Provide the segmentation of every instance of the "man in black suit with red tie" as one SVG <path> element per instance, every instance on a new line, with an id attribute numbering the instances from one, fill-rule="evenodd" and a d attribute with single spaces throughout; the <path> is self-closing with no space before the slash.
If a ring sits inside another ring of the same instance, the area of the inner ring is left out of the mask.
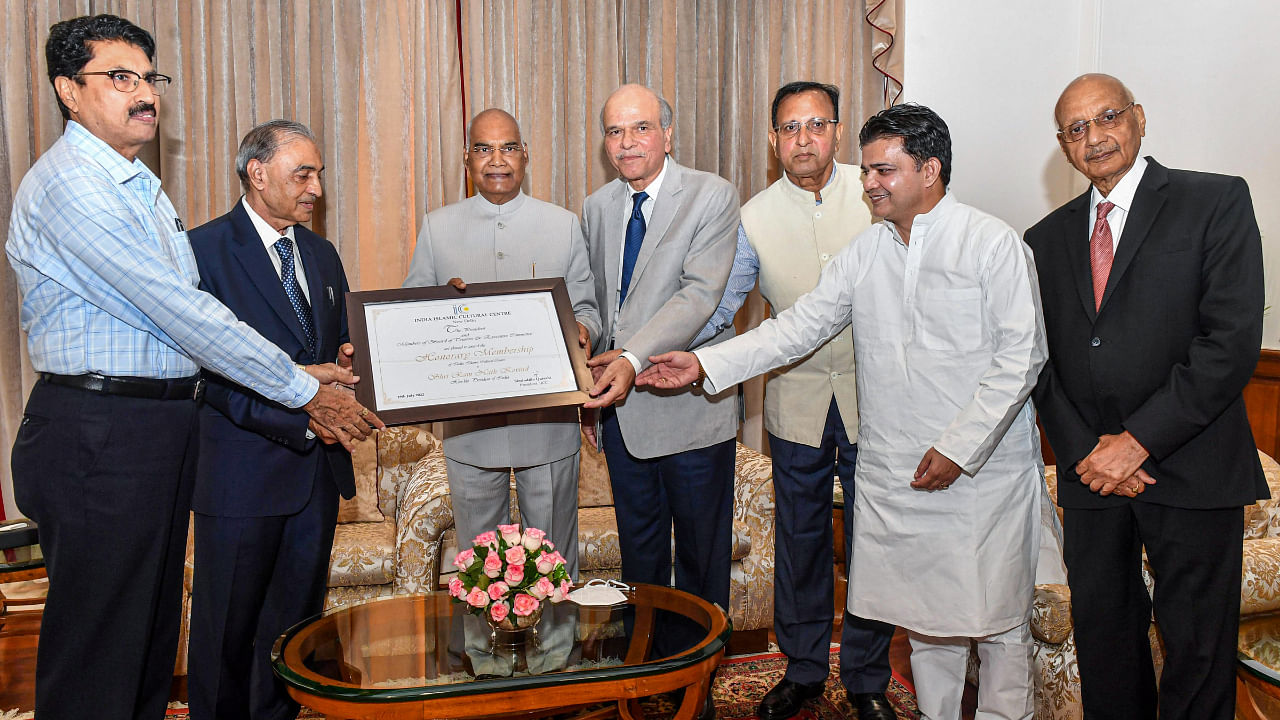
<path id="1" fill-rule="evenodd" d="M 207 374 L 208 386 L 200 413 L 199 454 L 192 506 L 195 513 L 195 564 L 192 594 L 188 692 L 192 717 L 201 720 L 273 720 L 297 715 L 298 707 L 273 674 L 269 658 L 272 643 L 286 628 L 322 610 L 340 495 L 354 496 L 354 475 L 350 454 L 303 413 L 285 407 L 219 376 Z M 338 254 L 332 243 L 305 228 L 323 191 L 319 177 L 324 165 L 314 137 L 306 125 L 275 119 L 255 127 L 242 140 L 235 164 L 246 195 L 226 214 L 188 233 L 199 269 L 202 287 L 299 364 L 318 363 L 317 358 L 349 364 L 350 353 L 344 296 L 349 286 Z"/>
<path id="2" fill-rule="evenodd" d="M 1064 510 L 1065 547 L 1085 718 L 1152 719 L 1170 720 L 1230 720 L 1234 711 L 1234 669 L 1242 558 L 1243 506 L 1269 496 L 1241 396 L 1259 357 L 1263 306 L 1262 246 L 1247 185 L 1242 178 L 1169 169 L 1138 154 L 1145 129 L 1145 112 L 1121 81 L 1106 75 L 1084 75 L 1068 85 L 1055 107 L 1061 147 L 1071 164 L 1091 181 L 1091 189 L 1053 212 L 1026 233 L 1038 267 L 1050 356 L 1033 395 L 1059 466 L 1058 502 Z M 1168 652 L 1157 692 L 1147 635 L 1153 609 Z M 1154 598 L 1149 598 L 1140 574 L 1144 547 L 1155 578 Z"/>

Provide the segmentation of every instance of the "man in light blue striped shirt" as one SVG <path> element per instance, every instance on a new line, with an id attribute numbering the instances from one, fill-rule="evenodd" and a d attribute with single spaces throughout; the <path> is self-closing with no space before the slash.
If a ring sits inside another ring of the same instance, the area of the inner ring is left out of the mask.
<path id="1" fill-rule="evenodd" d="M 146 31 L 116 16 L 74 18 L 52 26 L 46 48 L 49 76 L 67 124 L 64 135 L 30 168 L 15 197 L 6 252 L 22 290 L 21 319 L 32 364 L 40 377 L 30 395 L 12 455 L 15 498 L 20 509 L 38 523 L 50 582 L 37 659 L 36 712 L 45 719 L 77 717 L 89 706 L 100 718 L 164 717 L 176 649 L 183 564 L 194 463 L 193 431 L 200 392 L 199 368 L 207 368 L 286 406 L 306 409 L 316 430 L 350 444 L 383 424 L 333 383 L 353 381 L 348 360 L 304 368 L 240 321 L 213 297 L 197 290 L 197 269 L 182 223 L 156 177 L 136 156 L 155 137 L 159 98 L 170 79 L 153 70 L 154 40 Z"/>

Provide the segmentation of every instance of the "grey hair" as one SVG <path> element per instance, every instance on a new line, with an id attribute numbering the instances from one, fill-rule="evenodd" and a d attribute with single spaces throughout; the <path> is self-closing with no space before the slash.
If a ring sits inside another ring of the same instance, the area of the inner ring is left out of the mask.
<path id="1" fill-rule="evenodd" d="M 666 130 L 671 128 L 673 123 L 673 111 L 671 106 L 665 98 L 650 88 L 641 85 L 658 100 L 660 111 L 659 121 L 661 129 Z M 604 112 L 603 105 L 600 112 L 600 121 L 602 132 L 605 127 Z"/>
<path id="2" fill-rule="evenodd" d="M 279 149 L 290 142 L 300 138 L 308 140 L 318 146 L 315 136 L 307 126 L 299 122 L 281 119 L 275 119 L 260 124 L 251 129 L 241 141 L 236 157 L 235 166 L 237 174 L 243 186 L 247 188 L 249 183 L 248 164 L 249 160 L 257 160 L 262 163 L 268 163 Z"/>

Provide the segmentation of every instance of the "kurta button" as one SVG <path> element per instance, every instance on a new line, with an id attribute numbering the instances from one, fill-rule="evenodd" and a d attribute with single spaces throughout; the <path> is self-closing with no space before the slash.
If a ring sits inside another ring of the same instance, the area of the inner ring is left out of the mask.
<path id="1" fill-rule="evenodd" d="M 819 258 L 824 261 L 828 260 L 830 258 L 830 254 L 826 253 L 822 253 Z"/>
<path id="2" fill-rule="evenodd" d="M 1101 342 L 1100 337 L 1093 337 L 1090 342 L 1092 347 L 1096 347 L 1100 346 Z"/>
<path id="3" fill-rule="evenodd" d="M 814 217 L 816 218 L 820 218 L 822 217 L 822 213 L 819 211 L 817 212 L 815 212 Z"/>

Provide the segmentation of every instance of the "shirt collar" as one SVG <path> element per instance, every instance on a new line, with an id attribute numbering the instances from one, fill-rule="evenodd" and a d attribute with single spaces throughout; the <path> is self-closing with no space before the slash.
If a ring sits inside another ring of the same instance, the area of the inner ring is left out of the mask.
<path id="1" fill-rule="evenodd" d="M 482 195 L 478 193 L 474 196 L 476 203 L 486 212 L 493 214 L 510 214 L 516 212 L 524 203 L 528 196 L 526 196 L 521 189 L 516 196 L 507 202 L 502 204 L 496 204 L 491 202 Z"/>
<path id="2" fill-rule="evenodd" d="M 801 200 L 807 203 L 812 203 L 815 205 L 820 205 L 821 201 L 815 199 L 812 191 L 801 188 L 792 181 L 785 171 L 782 175 L 784 186 L 794 199 Z M 839 168 L 839 163 L 833 161 L 832 166 L 832 171 L 828 179 L 822 188 L 823 193 L 829 189 L 834 190 L 837 183 L 837 177 L 840 173 Z"/>
<path id="3" fill-rule="evenodd" d="M 1140 156 L 1112 190 L 1110 194 L 1104 198 L 1096 186 L 1092 188 L 1090 203 L 1090 215 L 1096 215 L 1096 208 L 1104 200 L 1111 202 L 1127 214 L 1131 209 L 1138 186 L 1148 166 L 1147 160 Z"/>
<path id="4" fill-rule="evenodd" d="M 278 232 L 251 207 L 246 198 L 242 196 L 241 203 L 255 229 L 258 233 L 265 247 L 269 250 L 273 250 L 274 245 L 282 235 L 294 240 L 294 227 L 291 225 L 282 232 Z"/>
<path id="5" fill-rule="evenodd" d="M 641 191 L 634 190 L 628 181 L 622 180 L 627 191 L 626 199 L 629 203 L 633 203 L 632 197 L 639 192 L 645 192 L 649 198 L 656 198 L 659 192 L 669 165 L 669 156 L 664 156 L 663 168 L 654 180 Z"/>
<path id="6" fill-rule="evenodd" d="M 123 184 L 139 176 L 154 188 L 155 193 L 159 193 L 159 180 L 143 162 L 135 158 L 131 162 L 100 138 L 73 120 L 68 120 L 63 136 L 67 142 L 83 151 L 103 168 L 111 179 L 118 184 Z"/>
<path id="7" fill-rule="evenodd" d="M 911 235 L 914 240 L 931 225 L 939 222 L 952 207 L 958 203 L 953 194 L 949 189 L 935 206 L 928 212 L 914 217 L 911 227 Z M 897 228 L 894 224 L 886 220 L 884 224 L 889 228 L 894 239 L 900 244 L 904 244 Z"/>

